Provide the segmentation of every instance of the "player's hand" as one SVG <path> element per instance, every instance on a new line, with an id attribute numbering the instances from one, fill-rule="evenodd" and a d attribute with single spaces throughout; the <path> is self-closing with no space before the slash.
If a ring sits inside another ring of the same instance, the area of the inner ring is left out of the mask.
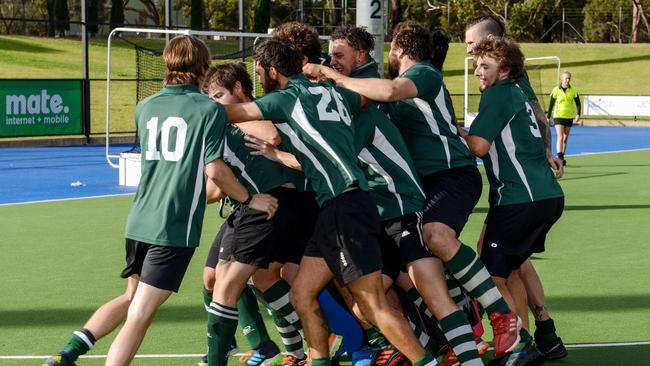
<path id="1" fill-rule="evenodd" d="M 279 162 L 280 161 L 277 155 L 277 147 L 263 140 L 251 135 L 245 135 L 244 138 L 246 146 L 254 150 L 249 153 L 254 156 L 262 156 L 272 161 Z"/>
<path id="2" fill-rule="evenodd" d="M 275 214 L 278 208 L 278 202 L 276 198 L 271 195 L 267 194 L 256 194 L 252 196 L 251 202 L 248 205 L 249 208 L 268 213 L 267 220 L 271 219 Z"/>
<path id="3" fill-rule="evenodd" d="M 307 78 L 312 79 L 318 80 L 318 81 L 330 78 L 328 75 L 332 69 L 323 65 L 308 63 L 303 66 L 303 73 Z"/>
<path id="4" fill-rule="evenodd" d="M 574 119 L 574 123 L 580 125 L 582 125 L 581 118 L 582 117 L 578 114 L 577 114 Z"/>
<path id="5" fill-rule="evenodd" d="M 559 179 L 563 176 L 564 172 L 564 166 L 561 159 L 560 159 L 556 157 L 547 155 L 547 159 L 550 166 L 555 172 L 556 178 Z"/>

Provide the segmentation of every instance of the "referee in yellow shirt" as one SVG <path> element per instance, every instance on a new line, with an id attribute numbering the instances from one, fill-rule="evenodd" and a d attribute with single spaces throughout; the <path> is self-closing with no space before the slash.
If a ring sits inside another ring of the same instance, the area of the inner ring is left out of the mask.
<path id="1" fill-rule="evenodd" d="M 564 157 L 566 150 L 570 130 L 574 122 L 579 124 L 581 109 L 581 103 L 577 89 L 570 85 L 571 77 L 571 72 L 564 71 L 561 78 L 561 85 L 555 87 L 550 94 L 550 102 L 548 110 L 549 115 L 552 116 L 557 135 L 556 145 L 558 158 L 562 159 L 563 165 L 567 165 Z"/>

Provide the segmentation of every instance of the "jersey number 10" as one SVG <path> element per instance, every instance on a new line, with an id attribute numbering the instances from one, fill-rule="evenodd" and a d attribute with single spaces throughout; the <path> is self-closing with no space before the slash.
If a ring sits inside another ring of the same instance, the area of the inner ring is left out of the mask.
<path id="1" fill-rule="evenodd" d="M 169 117 L 165 119 L 160 130 L 160 140 L 162 152 L 157 145 L 158 129 L 158 117 L 153 117 L 146 123 L 147 133 L 147 149 L 145 155 L 145 160 L 160 160 L 162 155 L 163 159 L 167 161 L 179 161 L 183 156 L 187 131 L 187 124 L 182 117 Z M 170 135 L 173 129 L 176 134 L 175 143 L 171 151 L 169 147 Z"/>

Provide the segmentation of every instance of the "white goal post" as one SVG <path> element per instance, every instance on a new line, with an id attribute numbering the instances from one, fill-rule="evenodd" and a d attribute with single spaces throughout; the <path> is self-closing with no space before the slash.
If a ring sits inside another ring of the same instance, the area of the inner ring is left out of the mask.
<path id="1" fill-rule="evenodd" d="M 272 34 L 262 33 L 230 32 L 220 31 L 175 30 L 145 28 L 119 27 L 112 30 L 109 35 L 107 44 L 106 99 L 106 109 L 105 154 L 106 160 L 111 167 L 115 168 L 119 168 L 120 164 L 119 160 L 122 155 L 115 155 L 110 153 L 110 124 L 111 113 L 110 109 L 111 93 L 111 50 L 113 38 L 120 33 L 170 35 L 189 35 L 211 37 L 225 37 L 254 39 L 253 46 L 257 44 L 261 38 L 271 38 Z M 253 89 L 257 90 L 257 77 L 252 73 Z M 330 40 L 330 36 L 320 36 L 320 40 Z M 253 71 L 255 64 L 253 61 Z"/>
<path id="2" fill-rule="evenodd" d="M 470 68 L 469 67 L 470 63 L 474 61 L 474 57 L 466 57 L 464 60 L 464 103 L 463 110 L 464 126 L 467 128 L 471 126 L 471 124 L 475 117 L 477 111 L 469 111 L 469 79 L 470 75 L 469 72 Z M 561 65 L 559 56 L 546 56 L 544 57 L 536 57 L 526 58 L 524 62 L 544 61 L 546 60 L 555 62 L 557 66 L 556 85 L 560 83 L 560 71 Z"/>

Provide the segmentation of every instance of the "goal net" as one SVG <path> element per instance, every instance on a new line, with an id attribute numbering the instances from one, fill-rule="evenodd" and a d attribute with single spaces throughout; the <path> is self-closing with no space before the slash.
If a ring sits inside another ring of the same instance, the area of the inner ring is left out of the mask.
<path id="1" fill-rule="evenodd" d="M 259 96 L 263 94 L 261 86 L 257 83 L 252 56 L 255 46 L 271 35 L 258 33 L 176 30 L 125 28 L 116 28 L 110 34 L 108 40 L 106 95 L 106 159 L 113 168 L 120 166 L 115 161 L 120 156 L 109 154 L 110 132 L 133 132 L 136 128 L 133 121 L 133 113 L 138 102 L 156 93 L 161 89 L 165 73 L 165 67 L 162 55 L 166 42 L 166 36 L 187 35 L 194 35 L 202 39 L 210 50 L 214 64 L 237 62 L 244 62 L 253 81 L 253 94 Z M 134 145 L 130 151 L 138 152 L 137 130 Z M 327 51 L 327 37 L 322 37 L 324 51 Z M 133 53 L 133 58 L 123 55 Z"/>
<path id="2" fill-rule="evenodd" d="M 543 109 L 547 108 L 549 102 L 548 97 L 552 88 L 559 84 L 560 74 L 560 58 L 556 56 L 548 56 L 544 57 L 539 57 L 527 58 L 525 61 L 525 66 L 529 79 L 531 85 L 537 96 L 539 102 Z M 473 120 L 477 115 L 481 95 L 477 78 L 473 74 L 474 69 L 473 62 L 473 57 L 466 57 L 465 62 L 464 107 L 464 127 L 470 127 Z"/>

